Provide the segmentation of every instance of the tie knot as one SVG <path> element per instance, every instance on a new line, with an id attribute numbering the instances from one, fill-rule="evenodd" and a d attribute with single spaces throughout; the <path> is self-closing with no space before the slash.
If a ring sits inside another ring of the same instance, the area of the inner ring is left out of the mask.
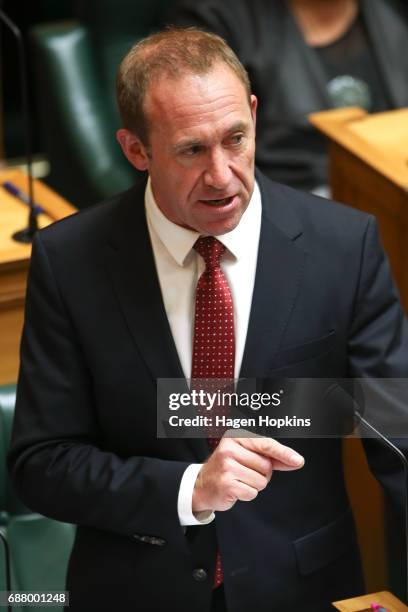
<path id="1" fill-rule="evenodd" d="M 206 237 L 200 237 L 194 245 L 194 249 L 202 256 L 205 262 L 207 270 L 208 269 L 214 268 L 220 265 L 220 260 L 226 249 L 224 245 L 211 235 Z"/>

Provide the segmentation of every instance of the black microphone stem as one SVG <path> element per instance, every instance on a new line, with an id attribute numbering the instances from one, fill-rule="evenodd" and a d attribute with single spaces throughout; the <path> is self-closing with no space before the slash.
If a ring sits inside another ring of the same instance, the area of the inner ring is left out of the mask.
<path id="1" fill-rule="evenodd" d="M 5 552 L 6 562 L 6 589 L 9 593 L 11 590 L 11 580 L 10 559 L 10 555 L 8 543 L 6 538 L 3 534 L 0 527 L 0 540 L 3 544 Z M 12 608 L 11 604 L 7 604 L 7 612 L 12 612 Z"/>
<path id="2" fill-rule="evenodd" d="M 23 242 L 31 242 L 38 228 L 37 218 L 34 205 L 33 188 L 32 157 L 32 127 L 30 119 L 30 111 L 28 87 L 28 75 L 24 41 L 20 30 L 0 7 L 0 18 L 17 40 L 20 69 L 20 82 L 22 99 L 26 161 L 28 181 L 29 214 L 28 227 L 16 233 L 12 236 L 16 241 Z"/>
<path id="3" fill-rule="evenodd" d="M 403 452 L 378 430 L 374 427 L 356 411 L 356 415 L 360 423 L 361 423 L 383 441 L 386 446 L 395 454 L 399 457 L 404 467 L 405 482 L 404 493 L 404 520 L 405 540 L 404 544 L 405 560 L 406 565 L 405 570 L 405 594 L 406 602 L 408 602 L 408 461 Z"/>

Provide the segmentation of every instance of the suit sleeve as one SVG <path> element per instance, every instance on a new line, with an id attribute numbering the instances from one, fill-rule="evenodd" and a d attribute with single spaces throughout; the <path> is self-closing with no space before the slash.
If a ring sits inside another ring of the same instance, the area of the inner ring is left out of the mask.
<path id="1" fill-rule="evenodd" d="M 379 393 L 381 393 L 381 378 L 408 379 L 408 329 L 407 320 L 400 304 L 398 292 L 393 281 L 388 261 L 381 246 L 375 221 L 371 216 L 367 224 L 361 261 L 360 278 L 349 339 L 350 375 L 356 378 L 368 378 L 367 384 L 379 385 Z M 363 441 L 370 467 L 389 495 L 394 506 L 402 516 L 405 510 L 403 506 L 406 494 L 406 477 L 401 459 L 394 454 L 379 439 L 365 437 Z M 407 457 L 408 455 L 408 439 L 403 438 L 392 440 Z M 383 410 L 392 410 L 393 400 L 391 396 L 388 402 L 384 401 Z M 366 418 L 370 423 L 370 408 L 367 406 Z"/>
<path id="2" fill-rule="evenodd" d="M 180 481 L 188 463 L 137 456 L 125 458 L 101 449 L 97 444 L 101 437 L 92 390 L 92 379 L 76 335 L 76 331 L 62 300 L 41 237 L 37 235 L 33 247 L 28 284 L 14 427 L 8 460 L 16 490 L 26 505 L 34 511 L 59 520 L 111 531 L 124 535 L 145 534 L 161 537 L 167 541 L 184 539 L 177 512 L 177 499 Z"/>
<path id="3" fill-rule="evenodd" d="M 361 261 L 359 284 L 354 307 L 354 314 L 349 336 L 349 351 L 351 371 L 350 375 L 355 377 L 402 378 L 408 377 L 408 330 L 407 321 L 401 306 L 398 293 L 392 278 L 388 260 L 383 251 L 379 238 L 377 226 L 373 217 L 369 217 L 364 239 L 363 250 Z"/>

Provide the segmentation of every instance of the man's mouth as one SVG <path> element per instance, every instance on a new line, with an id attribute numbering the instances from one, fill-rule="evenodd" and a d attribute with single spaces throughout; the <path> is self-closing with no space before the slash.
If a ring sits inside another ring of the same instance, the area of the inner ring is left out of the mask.
<path id="1" fill-rule="evenodd" d="M 230 197 L 219 199 L 212 199 L 200 200 L 202 203 L 207 204 L 213 206 L 224 206 L 230 204 L 232 201 L 234 196 L 230 196 Z"/>

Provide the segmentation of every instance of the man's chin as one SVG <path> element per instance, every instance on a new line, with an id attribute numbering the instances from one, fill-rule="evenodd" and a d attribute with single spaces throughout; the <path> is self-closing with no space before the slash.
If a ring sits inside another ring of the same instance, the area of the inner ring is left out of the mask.
<path id="1" fill-rule="evenodd" d="M 228 233 L 234 230 L 238 225 L 242 217 L 242 214 L 238 216 L 234 216 L 234 218 L 209 222 L 204 224 L 200 225 L 201 229 L 197 230 L 202 234 L 207 235 L 220 236 Z"/>
<path id="2" fill-rule="evenodd" d="M 236 203 L 234 211 L 225 211 L 219 210 L 214 214 L 203 215 L 200 219 L 197 219 L 196 227 L 201 229 L 197 229 L 201 234 L 216 235 L 214 236 L 221 235 L 231 232 L 238 226 L 247 207 L 242 205 L 241 203 Z"/>

